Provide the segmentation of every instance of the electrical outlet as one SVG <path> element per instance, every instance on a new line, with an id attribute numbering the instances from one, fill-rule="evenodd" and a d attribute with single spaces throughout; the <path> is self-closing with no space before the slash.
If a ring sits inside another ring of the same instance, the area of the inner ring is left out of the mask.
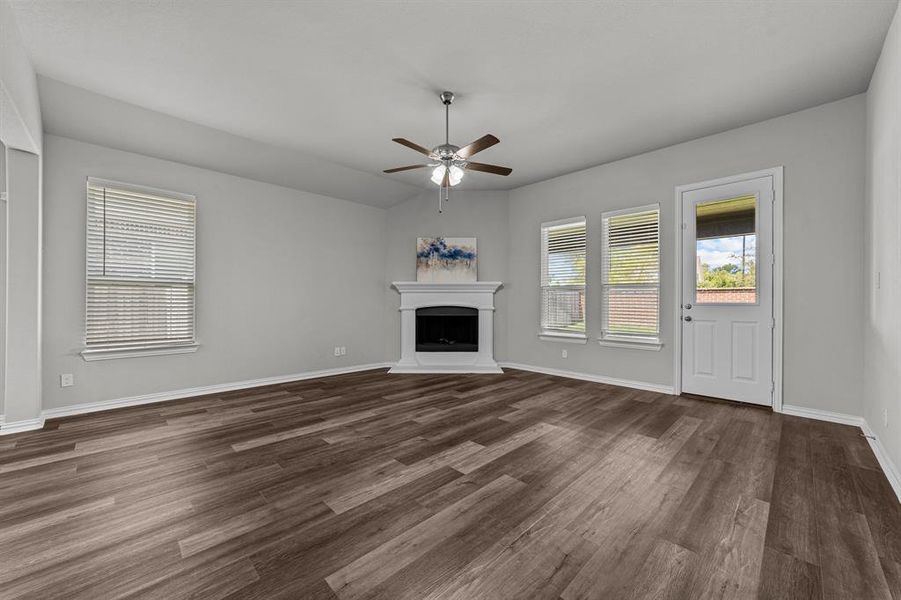
<path id="1" fill-rule="evenodd" d="M 341 351 L 340 347 L 336 346 L 335 348 L 334 346 L 334 356 L 341 356 Z"/>
<path id="2" fill-rule="evenodd" d="M 562 358 L 566 359 L 568 356 L 568 351 L 565 349 L 564 348 L 561 352 L 561 354 Z"/>
<path id="3" fill-rule="evenodd" d="M 60 374 L 60 387 L 69 387 L 74 385 L 74 374 Z"/>
<path id="4" fill-rule="evenodd" d="M 347 351 L 346 347 L 342 347 L 344 346 L 340 347 L 340 354 L 341 356 L 345 356 L 347 352 Z"/>
<path id="5" fill-rule="evenodd" d="M 888 409 L 884 407 L 883 412 L 883 423 L 884 427 L 888 428 Z"/>

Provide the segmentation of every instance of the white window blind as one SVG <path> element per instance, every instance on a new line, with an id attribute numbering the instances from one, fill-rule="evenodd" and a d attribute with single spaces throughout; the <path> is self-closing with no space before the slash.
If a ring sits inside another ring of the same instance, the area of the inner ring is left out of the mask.
<path id="1" fill-rule="evenodd" d="M 85 339 L 87 350 L 98 349 L 150 348 L 194 344 L 195 224 L 195 197 L 90 178 L 87 183 L 87 261 L 86 328 Z"/>
<path id="2" fill-rule="evenodd" d="M 586 238 L 586 220 L 584 216 L 541 224 L 541 276 L 540 325 L 542 333 L 579 335 L 584 336 L 585 332 Z"/>
<path id="3" fill-rule="evenodd" d="M 657 340 L 659 336 L 659 283 L 660 279 L 659 226 L 659 204 L 605 213 L 602 216 L 602 268 L 603 303 L 602 338 L 616 338 Z"/>

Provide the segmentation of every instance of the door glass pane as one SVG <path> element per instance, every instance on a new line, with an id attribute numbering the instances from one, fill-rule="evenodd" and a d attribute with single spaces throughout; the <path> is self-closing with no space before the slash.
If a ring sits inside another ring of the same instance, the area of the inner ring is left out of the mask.
<path id="1" fill-rule="evenodd" d="M 757 302 L 756 195 L 696 204 L 696 304 L 753 304 Z"/>

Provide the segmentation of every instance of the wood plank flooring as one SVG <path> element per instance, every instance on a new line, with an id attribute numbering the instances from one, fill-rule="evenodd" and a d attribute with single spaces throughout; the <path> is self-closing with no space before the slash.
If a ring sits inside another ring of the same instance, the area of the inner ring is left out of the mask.
<path id="1" fill-rule="evenodd" d="M 391 375 L 376 371 L 285 384 L 53 420 L 43 430 L 0 438 L 0 598 L 88 600 L 138 598 L 396 600 L 721 598 L 901 600 L 901 507 L 857 428 L 779 415 L 757 408 L 671 396 L 510 370 L 504 375 Z"/>

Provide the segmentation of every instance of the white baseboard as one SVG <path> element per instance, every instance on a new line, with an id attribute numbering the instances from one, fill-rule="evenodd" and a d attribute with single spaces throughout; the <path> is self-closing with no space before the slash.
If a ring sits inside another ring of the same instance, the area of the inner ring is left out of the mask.
<path id="1" fill-rule="evenodd" d="M 674 391 L 672 386 L 651 383 L 631 380 L 627 380 L 598 375 L 577 372 L 543 367 L 510 362 L 499 362 L 501 367 L 534 372 L 562 377 L 637 389 L 672 395 Z"/>
<path id="2" fill-rule="evenodd" d="M 888 454 L 881 442 L 864 417 L 791 405 L 784 405 L 782 413 L 786 414 L 860 427 L 865 436 L 882 470 L 894 491 L 900 503 L 901 501 L 901 473 Z"/>
<path id="3" fill-rule="evenodd" d="M 38 430 L 43 428 L 45 420 L 43 416 L 35 418 L 13 422 L 6 422 L 4 418 L 0 419 L 0 436 L 29 431 Z"/>
<path id="4" fill-rule="evenodd" d="M 893 462 L 879 439 L 870 427 L 865 419 L 861 428 L 869 443 L 885 475 L 893 489 L 900 504 L 901 502 L 901 472 Z"/>
<path id="5" fill-rule="evenodd" d="M 862 427 L 865 421 L 862 417 L 853 415 L 793 405 L 784 404 L 781 412 L 785 414 L 825 421 Z"/>
<path id="6" fill-rule="evenodd" d="M 316 378 L 390 367 L 394 363 L 372 363 L 345 367 L 319 370 L 280 376 L 249 380 L 169 391 L 62 407 L 46 409 L 42 412 L 43 418 L 56 418 L 165 401 L 210 394 Z"/>

